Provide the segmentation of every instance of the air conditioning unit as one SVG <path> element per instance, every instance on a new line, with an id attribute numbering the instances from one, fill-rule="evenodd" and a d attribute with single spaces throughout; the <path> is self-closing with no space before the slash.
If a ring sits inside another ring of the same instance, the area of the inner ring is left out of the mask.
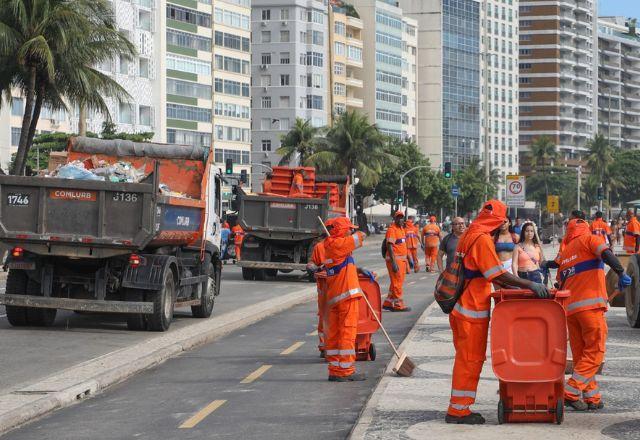
<path id="1" fill-rule="evenodd" d="M 266 86 L 263 87 L 263 92 L 267 92 L 268 91 L 268 87 Z"/>
<path id="2" fill-rule="evenodd" d="M 281 27 L 282 26 L 284 27 L 288 25 L 288 22 L 286 21 L 282 21 L 281 23 Z"/>
<path id="3" fill-rule="evenodd" d="M 262 21 L 261 24 L 262 27 L 266 27 L 267 25 L 268 24 L 264 21 Z"/>
<path id="4" fill-rule="evenodd" d="M 265 64 L 261 65 L 260 64 L 260 68 L 261 70 L 265 70 L 267 69 L 267 65 L 263 65 Z"/>

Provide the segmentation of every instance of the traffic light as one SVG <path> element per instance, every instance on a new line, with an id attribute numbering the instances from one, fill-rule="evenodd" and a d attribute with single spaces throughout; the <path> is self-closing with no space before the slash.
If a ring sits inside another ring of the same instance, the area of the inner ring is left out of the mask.
<path id="1" fill-rule="evenodd" d="M 248 181 L 248 174 L 246 169 L 242 169 L 240 172 L 240 182 L 244 184 L 246 184 Z"/>
<path id="2" fill-rule="evenodd" d="M 229 158 L 227 158 L 225 162 L 225 174 L 229 175 L 233 174 L 233 159 Z"/>
<path id="3" fill-rule="evenodd" d="M 444 177 L 448 179 L 452 177 L 452 166 L 451 162 L 445 162 L 444 165 Z"/>
<path id="4" fill-rule="evenodd" d="M 600 185 L 597 189 L 597 200 L 604 200 L 604 188 L 601 186 Z"/>
<path id="5" fill-rule="evenodd" d="M 401 206 L 404 202 L 404 193 L 402 190 L 398 190 L 397 192 L 396 203 Z"/>

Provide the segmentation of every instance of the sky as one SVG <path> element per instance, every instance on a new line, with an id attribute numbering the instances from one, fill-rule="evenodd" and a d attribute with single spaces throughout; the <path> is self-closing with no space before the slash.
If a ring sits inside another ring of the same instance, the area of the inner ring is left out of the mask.
<path id="1" fill-rule="evenodd" d="M 640 18 L 640 0 L 598 0 L 598 16 L 619 16 Z"/>

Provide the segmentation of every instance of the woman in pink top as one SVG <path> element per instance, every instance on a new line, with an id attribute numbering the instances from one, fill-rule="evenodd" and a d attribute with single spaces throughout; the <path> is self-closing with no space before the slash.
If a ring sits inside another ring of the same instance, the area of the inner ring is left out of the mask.
<path id="1" fill-rule="evenodd" d="M 522 227 L 520 238 L 518 243 L 515 247 L 513 255 L 512 266 L 513 273 L 522 278 L 538 283 L 543 283 L 543 274 L 540 267 L 540 263 L 544 260 L 543 252 L 535 229 L 535 225 L 531 222 L 526 222 Z"/>

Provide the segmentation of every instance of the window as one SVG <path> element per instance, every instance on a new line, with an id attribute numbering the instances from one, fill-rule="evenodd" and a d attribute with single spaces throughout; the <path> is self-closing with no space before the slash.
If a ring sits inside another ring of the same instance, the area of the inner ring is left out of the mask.
<path id="1" fill-rule="evenodd" d="M 380 51 L 376 51 L 376 61 L 398 67 L 402 67 L 402 58 L 398 56 L 384 52 Z M 349 46 L 350 52 L 353 46 Z M 357 49 L 356 47 L 352 49 Z M 361 55 L 361 50 L 360 53 Z"/>
<path id="2" fill-rule="evenodd" d="M 138 119 L 140 125 L 150 126 L 152 125 L 151 120 L 152 120 L 151 111 L 151 107 L 147 106 L 144 106 L 140 105 L 139 108 L 139 115 Z"/>
<path id="3" fill-rule="evenodd" d="M 183 57 L 171 54 L 166 54 L 166 63 L 167 69 L 176 70 L 191 73 L 211 76 L 211 63 L 209 62 L 199 60 L 192 58 Z"/>
<path id="4" fill-rule="evenodd" d="M 205 13 L 177 6 L 171 4 L 167 4 L 166 9 L 166 15 L 168 19 L 179 21 L 209 28 L 211 27 L 211 15 Z"/>
<path id="5" fill-rule="evenodd" d="M 229 11 L 219 8 L 215 8 L 214 13 L 214 19 L 216 23 L 223 24 L 229 26 L 236 27 L 241 29 L 250 30 L 250 17 L 247 15 Z"/>
<path id="6" fill-rule="evenodd" d="M 250 74 L 250 62 L 248 61 L 232 57 L 217 55 L 215 55 L 215 65 L 218 70 L 221 70 L 248 75 Z"/>
<path id="7" fill-rule="evenodd" d="M 306 83 L 307 87 L 322 88 L 323 88 L 323 75 L 321 74 L 308 74 L 306 78 Z"/>
<path id="8" fill-rule="evenodd" d="M 204 122 L 212 123 L 211 109 L 170 103 L 167 103 L 167 118 L 172 119 L 187 120 L 191 121 Z"/>
<path id="9" fill-rule="evenodd" d="M 335 55 L 340 56 L 344 56 L 345 54 L 345 44 L 340 42 L 335 42 Z"/>
<path id="10" fill-rule="evenodd" d="M 519 98 L 522 99 L 530 99 L 531 97 L 531 92 L 519 92 Z"/>
<path id="11" fill-rule="evenodd" d="M 214 159 L 216 163 L 225 163 L 227 159 L 231 159 L 234 164 L 250 164 L 250 153 L 247 151 L 243 151 L 235 150 L 220 148 L 215 148 L 215 155 Z"/>
<path id="12" fill-rule="evenodd" d="M 288 74 L 281 74 L 280 77 L 280 85 L 283 86 L 289 86 L 290 84 L 290 75 Z"/>
<path id="13" fill-rule="evenodd" d="M 335 115 L 340 115 L 346 112 L 346 105 L 342 103 L 336 103 L 334 106 L 334 111 Z"/>
<path id="14" fill-rule="evenodd" d="M 271 75 L 261 75 L 260 78 L 260 86 L 265 87 L 271 86 Z"/>
<path id="15" fill-rule="evenodd" d="M 314 30 L 313 32 L 312 30 L 312 44 L 317 45 L 323 45 L 324 43 L 324 37 L 323 32 Z"/>
<path id="16" fill-rule="evenodd" d="M 215 92 L 227 94 L 237 96 L 250 97 L 250 87 L 249 83 L 240 82 L 236 81 L 223 79 L 219 78 L 215 78 L 214 87 L 215 85 Z"/>
<path id="17" fill-rule="evenodd" d="M 182 47 L 198 50 L 209 51 L 211 50 L 211 39 L 209 38 L 196 35 L 171 29 L 167 29 L 166 35 L 167 39 L 167 44 Z M 222 42 L 218 43 L 216 40 L 216 44 L 221 44 Z"/>
<path id="18" fill-rule="evenodd" d="M 269 31 L 263 31 L 261 32 L 262 38 L 262 43 L 267 43 L 271 42 L 271 32 Z"/>
<path id="19" fill-rule="evenodd" d="M 530 27 L 531 27 L 532 23 L 532 21 L 530 20 L 520 20 L 519 23 L 521 28 Z"/>
<path id="20" fill-rule="evenodd" d="M 339 35 L 346 36 L 346 25 L 342 22 L 335 22 L 334 29 L 336 35 Z"/>
<path id="21" fill-rule="evenodd" d="M 265 109 L 267 109 L 271 108 L 271 96 L 263 96 L 261 99 L 261 107 Z"/>
<path id="22" fill-rule="evenodd" d="M 379 81 L 398 86 L 402 86 L 403 82 L 402 77 L 397 74 L 379 70 L 376 70 L 376 80 Z"/>
<path id="23" fill-rule="evenodd" d="M 351 60 L 360 61 L 362 61 L 362 49 L 352 46 L 348 45 L 347 48 L 347 58 Z"/>
<path id="24" fill-rule="evenodd" d="M 250 130 L 242 128 L 228 126 L 216 125 L 215 124 L 214 129 L 215 139 L 217 140 L 237 142 L 250 142 Z"/>
<path id="25" fill-rule="evenodd" d="M 531 82 L 531 78 L 525 77 L 520 77 L 519 79 L 519 83 L 522 84 L 530 84 Z"/>
<path id="26" fill-rule="evenodd" d="M 263 65 L 267 65 L 271 64 L 271 53 L 262 53 L 261 58 L 262 63 Z"/>
<path id="27" fill-rule="evenodd" d="M 270 10 L 268 9 L 264 9 L 266 10 L 262 10 L 262 20 L 270 20 L 271 18 Z"/>
<path id="28" fill-rule="evenodd" d="M 214 114 L 218 116 L 222 116 L 239 119 L 250 119 L 250 110 L 248 106 L 241 105 L 237 104 L 224 103 L 216 101 L 214 105 Z"/>
<path id="29" fill-rule="evenodd" d="M 245 52 L 250 52 L 250 39 L 248 38 L 219 31 L 215 31 L 215 44 L 218 46 L 222 46 L 228 48 Z"/>
<path id="30" fill-rule="evenodd" d="M 403 48 L 402 39 L 383 32 L 376 32 L 376 43 L 380 43 L 400 49 Z"/>
<path id="31" fill-rule="evenodd" d="M 260 129 L 263 130 L 270 130 L 271 128 L 271 118 L 261 118 L 260 123 Z"/>
<path id="32" fill-rule="evenodd" d="M 334 86 L 334 95 L 342 96 L 346 96 L 346 85 L 341 83 L 335 83 Z"/>
<path id="33" fill-rule="evenodd" d="M 398 104 L 402 104 L 402 93 L 393 92 L 381 89 L 376 89 L 376 100 Z"/>
<path id="34" fill-rule="evenodd" d="M 268 152 L 272 151 L 271 146 L 271 140 L 267 139 L 263 139 L 261 142 L 262 150 L 264 152 Z"/>
<path id="35" fill-rule="evenodd" d="M 24 99 L 22 98 L 18 98 L 14 97 L 12 98 L 11 109 L 11 114 L 14 116 L 21 116 L 21 118 L 24 114 Z"/>
<path id="36" fill-rule="evenodd" d="M 383 109 L 378 109 L 377 107 L 376 112 L 376 119 L 383 121 L 401 123 L 402 121 L 402 113 L 395 111 Z"/>
<path id="37" fill-rule="evenodd" d="M 307 11 L 307 20 L 308 22 L 312 22 L 320 24 L 323 24 L 324 20 L 324 13 L 321 11 L 313 9 Z"/>
<path id="38" fill-rule="evenodd" d="M 121 74 L 128 75 L 129 73 L 129 60 L 127 57 L 121 56 L 120 58 L 119 73 Z"/>
<path id="39" fill-rule="evenodd" d="M 21 128 L 19 127 L 11 127 L 11 145 L 14 146 L 18 146 L 19 144 L 20 139 L 21 135 Z"/>
<path id="40" fill-rule="evenodd" d="M 149 60 L 145 58 L 139 58 L 139 64 L 138 75 L 143 78 L 149 78 Z"/>
<path id="41" fill-rule="evenodd" d="M 519 125 L 522 127 L 527 128 L 532 126 L 532 122 L 530 121 L 520 121 Z"/>
<path id="42" fill-rule="evenodd" d="M 306 98 L 306 108 L 309 109 L 315 109 L 322 110 L 323 108 L 323 98 L 322 96 L 314 95 L 307 95 Z"/>
<path id="43" fill-rule="evenodd" d="M 290 64 L 290 53 L 288 52 L 281 52 L 280 55 L 280 64 Z"/>
<path id="44" fill-rule="evenodd" d="M 279 101 L 279 107 L 282 108 L 289 108 L 290 106 L 290 97 L 288 96 L 280 96 Z"/>
<path id="45" fill-rule="evenodd" d="M 395 29 L 402 29 L 402 23 L 401 19 L 383 12 L 376 12 L 376 20 L 377 22 Z"/>
<path id="46" fill-rule="evenodd" d="M 290 32 L 287 30 L 284 30 L 280 31 L 280 41 L 283 42 L 289 42 L 290 40 Z"/>
<path id="47" fill-rule="evenodd" d="M 167 129 L 167 142 L 171 144 L 189 145 L 209 148 L 211 144 L 211 133 L 200 132 L 171 129 Z"/>
<path id="48" fill-rule="evenodd" d="M 286 118 L 281 118 L 280 121 L 280 130 L 289 130 L 290 128 L 290 119 Z"/>
<path id="49" fill-rule="evenodd" d="M 334 74 L 338 76 L 341 76 L 345 74 L 345 64 L 336 62 L 335 64 L 334 62 Z"/>
<path id="50" fill-rule="evenodd" d="M 208 99 L 212 99 L 212 87 L 208 85 L 185 81 L 171 78 L 167 78 L 167 93 L 169 94 L 194 98 Z"/>
<path id="51" fill-rule="evenodd" d="M 280 19 L 283 20 L 289 20 L 289 9 L 281 9 L 280 12 Z"/>
<path id="52" fill-rule="evenodd" d="M 151 31 L 151 13 L 148 11 L 143 10 L 139 10 L 138 13 L 138 26 L 142 29 L 147 31 Z"/>
<path id="53" fill-rule="evenodd" d="M 519 63 L 519 68 L 525 70 L 530 70 L 532 68 L 532 64 L 530 63 Z"/>
<path id="54" fill-rule="evenodd" d="M 134 124 L 133 117 L 133 109 L 131 104 L 122 101 L 119 105 L 119 119 L 118 119 L 120 123 L 130 124 Z"/>
<path id="55" fill-rule="evenodd" d="M 323 67 L 323 54 L 318 52 L 307 52 L 306 55 L 306 65 L 319 67 Z"/>
<path id="56" fill-rule="evenodd" d="M 301 31 L 299 35 L 300 35 L 300 43 L 307 43 L 307 33 L 305 31 Z"/>

